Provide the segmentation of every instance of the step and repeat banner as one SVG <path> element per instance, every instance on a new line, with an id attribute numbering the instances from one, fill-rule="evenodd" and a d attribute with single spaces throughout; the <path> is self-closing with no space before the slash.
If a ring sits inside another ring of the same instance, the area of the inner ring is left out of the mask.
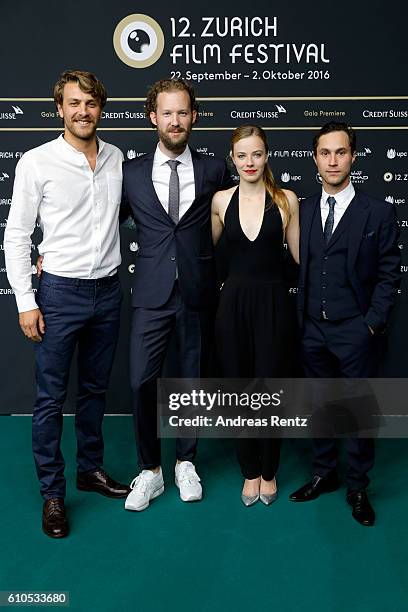
<path id="1" fill-rule="evenodd" d="M 335 8 L 320 0 L 312 4 L 256 2 L 210 2 L 170 6 L 161 0 L 155 3 L 124 1 L 102 6 L 94 0 L 85 4 L 74 0 L 63 6 L 46 1 L 35 3 L 22 1 L 2 7 L 0 29 L 2 56 L 2 77 L 0 100 L 0 314 L 2 326 L 0 414 L 31 413 L 34 393 L 33 345 L 20 333 L 14 295 L 7 281 L 3 248 L 3 234 L 10 208 L 15 167 L 24 152 L 58 136 L 62 128 L 50 93 L 60 73 L 67 68 L 94 71 L 107 87 L 109 96 L 98 135 L 119 147 L 127 160 L 136 158 L 156 147 L 156 134 L 144 117 L 144 99 L 150 84 L 161 78 L 184 78 L 194 86 L 200 103 L 199 118 L 192 135 L 191 145 L 206 155 L 228 157 L 230 133 L 238 125 L 255 122 L 267 130 L 270 148 L 270 165 L 279 184 L 295 191 L 300 199 L 320 191 L 320 181 L 312 157 L 312 139 L 316 130 L 329 120 L 345 121 L 357 129 L 358 155 L 351 175 L 354 185 L 396 206 L 400 224 L 403 280 L 392 322 L 383 371 L 384 376 L 405 377 L 408 370 L 405 357 L 408 334 L 407 295 L 406 291 L 408 219 L 408 100 L 406 80 L 407 49 L 405 28 L 407 11 L 402 2 L 344 2 Z M 125 293 L 120 341 L 109 394 L 109 413 L 130 412 L 127 364 L 130 310 L 130 286 L 137 258 L 137 236 L 125 228 L 122 232 L 122 265 L 120 273 Z M 36 288 L 35 264 L 41 235 L 38 227 L 32 238 L 33 284 Z M 76 372 L 74 363 L 66 412 L 73 411 Z"/>

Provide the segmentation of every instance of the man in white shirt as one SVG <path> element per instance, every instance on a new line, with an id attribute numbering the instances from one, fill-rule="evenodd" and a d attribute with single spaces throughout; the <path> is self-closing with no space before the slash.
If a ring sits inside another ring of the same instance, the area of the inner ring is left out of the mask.
<path id="1" fill-rule="evenodd" d="M 66 396 L 70 365 L 74 350 L 78 347 L 78 390 L 75 423 L 77 438 L 77 488 L 86 491 L 95 491 L 110 497 L 126 497 L 129 488 L 116 482 L 102 469 L 103 459 L 102 421 L 105 408 L 105 396 L 117 342 L 122 294 L 116 270 L 121 261 L 118 224 L 123 156 L 120 150 L 96 137 L 96 130 L 107 95 L 103 85 L 92 73 L 81 71 L 65 71 L 54 87 L 54 98 L 65 132 L 56 139 L 27 152 L 17 165 L 11 208 L 5 233 L 4 245 L 8 278 L 16 296 L 20 326 L 26 337 L 35 342 L 37 396 L 33 412 L 33 451 L 43 499 L 43 531 L 51 537 L 58 538 L 68 535 L 69 527 L 64 506 L 66 487 L 64 475 L 64 459 L 60 448 L 63 406 Z M 43 258 L 41 279 L 36 297 L 31 284 L 31 235 L 38 220 L 44 234 L 38 252 Z"/>
<path id="2" fill-rule="evenodd" d="M 154 152 L 123 164 L 123 217 L 130 213 L 136 222 L 139 249 L 133 277 L 132 305 L 133 309 L 130 345 L 130 375 L 133 394 L 133 407 L 140 474 L 132 482 L 132 490 L 125 503 L 126 510 L 143 511 L 151 501 L 165 490 L 161 467 L 161 451 L 156 429 L 157 413 L 156 385 L 172 333 L 176 332 L 180 375 L 187 378 L 199 378 L 202 368 L 203 348 L 210 335 L 208 314 L 215 295 L 214 263 L 210 221 L 210 202 L 215 191 L 232 185 L 225 161 L 213 157 L 201 155 L 188 146 L 189 137 L 197 116 L 197 105 L 193 88 L 185 81 L 165 79 L 154 84 L 148 93 L 146 104 L 146 116 L 157 130 L 159 142 Z M 193 462 L 196 453 L 197 439 L 179 439 L 176 443 L 175 481 L 183 501 L 199 501 L 202 496 L 202 488 Z"/>
<path id="3" fill-rule="evenodd" d="M 299 317 L 302 328 L 302 357 L 305 374 L 311 378 L 369 378 L 377 376 L 383 335 L 393 306 L 400 279 L 400 252 L 398 246 L 398 224 L 393 206 L 355 189 L 350 180 L 351 169 L 356 157 L 356 138 L 354 130 L 344 123 L 330 122 L 320 129 L 313 141 L 314 159 L 322 181 L 322 192 L 303 201 L 300 208 L 300 238 Z M 375 514 L 366 492 L 369 481 L 368 473 L 374 463 L 374 443 L 371 438 L 351 437 L 345 441 L 348 456 L 347 481 L 347 501 L 352 508 L 352 517 L 363 526 L 372 526 L 375 521 Z M 339 486 L 337 473 L 338 457 L 335 438 L 313 440 L 314 462 L 312 480 L 289 496 L 292 501 L 303 502 L 315 499 L 321 494 L 336 490 Z M 360 397 L 357 408 L 360 412 L 364 406 Z"/>

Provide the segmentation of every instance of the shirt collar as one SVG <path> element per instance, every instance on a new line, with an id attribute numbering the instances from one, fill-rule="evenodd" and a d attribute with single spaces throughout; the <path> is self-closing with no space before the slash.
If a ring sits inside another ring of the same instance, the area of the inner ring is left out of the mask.
<path id="1" fill-rule="evenodd" d="M 185 149 L 180 155 L 175 158 L 171 158 L 163 153 L 160 148 L 158 142 L 156 149 L 154 157 L 154 163 L 160 166 L 165 164 L 168 160 L 174 159 L 187 166 L 189 166 L 192 164 L 192 160 L 191 151 L 187 145 Z"/>
<path id="2" fill-rule="evenodd" d="M 327 205 L 327 199 L 331 196 L 335 198 L 336 204 L 341 206 L 345 205 L 350 202 L 354 198 L 355 192 L 354 187 L 351 180 L 346 187 L 341 191 L 336 194 L 330 194 L 326 192 L 322 188 L 322 195 L 321 200 L 322 204 Z"/>
<path id="3" fill-rule="evenodd" d="M 79 151 L 74 147 L 71 145 L 64 139 L 63 134 L 59 134 L 61 135 L 56 139 L 57 144 L 65 150 L 65 151 L 73 153 L 81 156 L 85 155 L 80 151 Z M 97 136 L 98 148 L 98 156 L 100 155 L 105 145 L 105 142 L 103 141 L 98 137 Z"/>

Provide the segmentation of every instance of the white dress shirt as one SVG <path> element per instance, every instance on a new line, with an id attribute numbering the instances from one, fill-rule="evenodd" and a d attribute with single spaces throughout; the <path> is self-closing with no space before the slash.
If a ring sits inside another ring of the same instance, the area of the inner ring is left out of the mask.
<path id="1" fill-rule="evenodd" d="M 31 235 L 38 220 L 43 233 L 43 239 L 37 250 L 44 257 L 42 270 L 59 276 L 83 279 L 97 279 L 114 274 L 121 261 L 118 217 L 121 195 L 123 153 L 118 148 L 98 139 L 98 151 L 95 170 L 91 169 L 85 155 L 67 143 L 62 135 L 57 138 L 25 153 L 17 165 L 11 207 L 5 232 L 4 247 L 8 280 L 14 291 L 19 312 L 24 312 L 37 307 L 32 288 L 31 251 Z"/>
<path id="2" fill-rule="evenodd" d="M 180 195 L 179 220 L 188 211 L 195 198 L 195 190 L 194 171 L 191 153 L 188 145 L 182 154 L 175 158 L 179 163 L 177 170 L 179 177 Z M 167 214 L 168 212 L 169 188 L 171 169 L 167 162 L 170 158 L 162 152 L 158 144 L 155 152 L 152 173 L 152 180 L 158 198 Z"/>
<path id="3" fill-rule="evenodd" d="M 329 205 L 326 200 L 330 197 L 334 197 L 336 201 L 334 208 L 334 218 L 333 233 L 355 195 L 355 190 L 351 180 L 345 189 L 336 194 L 332 194 L 326 193 L 324 189 L 322 189 L 322 194 L 320 204 L 322 224 L 323 230 L 329 211 Z"/>

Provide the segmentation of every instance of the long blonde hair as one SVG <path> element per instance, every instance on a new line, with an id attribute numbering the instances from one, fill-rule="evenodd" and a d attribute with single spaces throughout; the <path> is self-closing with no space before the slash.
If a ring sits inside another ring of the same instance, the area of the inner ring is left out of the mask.
<path id="1" fill-rule="evenodd" d="M 271 169 L 268 162 L 267 162 L 264 168 L 263 179 L 266 191 L 270 195 L 272 202 L 277 205 L 282 212 L 284 221 L 283 224 L 286 230 L 290 220 L 290 207 L 287 197 L 282 189 L 277 184 L 275 180 Z M 262 141 L 264 145 L 266 153 L 268 154 L 269 150 L 268 144 L 265 132 L 260 126 L 248 124 L 237 127 L 233 132 L 231 138 L 231 152 L 233 155 L 234 146 L 239 140 L 253 136 L 258 136 Z"/>

